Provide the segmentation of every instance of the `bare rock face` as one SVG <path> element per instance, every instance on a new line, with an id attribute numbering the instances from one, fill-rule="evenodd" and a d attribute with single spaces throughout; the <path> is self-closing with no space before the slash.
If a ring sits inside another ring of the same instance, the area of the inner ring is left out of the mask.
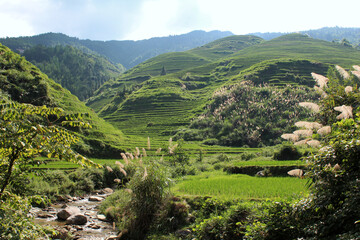
<path id="1" fill-rule="evenodd" d="M 63 220 L 67 220 L 70 216 L 80 214 L 80 209 L 76 207 L 72 206 L 69 206 L 65 208 L 58 212 L 57 215 L 58 219 Z"/>
<path id="2" fill-rule="evenodd" d="M 81 214 L 75 214 L 77 215 L 73 215 L 69 217 L 66 221 L 67 224 L 79 225 L 83 225 L 87 223 L 87 217 Z"/>

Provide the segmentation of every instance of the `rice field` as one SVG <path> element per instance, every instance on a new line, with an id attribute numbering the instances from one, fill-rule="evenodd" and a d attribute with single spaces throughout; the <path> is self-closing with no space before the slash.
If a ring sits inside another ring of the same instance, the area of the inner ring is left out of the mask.
<path id="1" fill-rule="evenodd" d="M 298 198 L 308 194 L 308 190 L 306 186 L 308 180 L 291 177 L 266 177 L 268 178 L 253 177 L 246 175 L 226 175 L 221 173 L 217 175 L 209 175 L 191 176 L 178 182 L 173 188 L 173 192 L 182 195 L 192 195 L 209 196 L 226 199 L 279 199 Z"/>
<path id="2" fill-rule="evenodd" d="M 300 166 L 305 165 L 307 164 L 303 161 L 299 160 L 288 160 L 284 161 L 270 160 L 258 160 L 254 159 L 256 160 L 245 161 L 241 161 L 235 162 L 231 165 L 240 167 L 245 166 Z"/>

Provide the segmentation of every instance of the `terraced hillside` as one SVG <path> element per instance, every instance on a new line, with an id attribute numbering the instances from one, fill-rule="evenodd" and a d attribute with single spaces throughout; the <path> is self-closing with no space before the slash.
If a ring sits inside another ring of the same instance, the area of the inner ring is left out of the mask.
<path id="1" fill-rule="evenodd" d="M 310 76 L 310 72 L 326 73 L 328 66 L 332 64 L 339 64 L 345 67 L 360 61 L 360 51 L 324 41 L 312 39 L 298 34 L 293 34 L 269 41 L 258 43 L 234 53 L 225 58 L 220 58 L 216 61 L 192 68 L 185 66 L 183 70 L 161 76 L 152 76 L 146 71 L 142 72 L 141 69 L 156 69 L 157 75 L 161 72 L 160 66 L 164 66 L 171 55 L 167 54 L 164 63 L 160 62 L 161 56 L 147 62 L 131 70 L 122 78 L 108 85 L 105 84 L 94 101 L 89 102 L 89 106 L 97 106 L 101 116 L 123 130 L 125 134 L 166 138 L 170 136 L 180 128 L 188 125 L 192 119 L 200 115 L 209 103 L 214 92 L 221 87 L 231 85 L 246 80 L 252 80 L 258 83 L 270 83 L 281 87 L 288 84 L 312 86 L 313 82 Z M 138 86 L 122 95 L 125 81 L 136 82 Z M 199 48 L 186 52 L 183 56 L 201 50 Z M 181 66 L 181 63 L 172 62 L 173 66 Z M 206 52 L 204 47 L 203 58 L 206 62 Z M 102 104 L 97 105 L 99 100 Z M 158 66 L 153 68 L 149 66 Z"/>
<path id="2" fill-rule="evenodd" d="M 125 88 L 139 84 L 153 77 L 168 74 L 174 73 L 200 66 L 207 65 L 216 61 L 226 56 L 228 56 L 244 48 L 261 43 L 263 41 L 261 38 L 252 36 L 230 36 L 191 50 L 183 52 L 166 53 L 153 58 L 144 62 L 129 70 L 118 79 L 114 81 L 110 81 L 106 83 L 96 92 L 94 97 L 88 100 L 87 105 L 99 112 L 104 105 L 113 102 L 118 102 L 119 93 L 124 91 Z"/>

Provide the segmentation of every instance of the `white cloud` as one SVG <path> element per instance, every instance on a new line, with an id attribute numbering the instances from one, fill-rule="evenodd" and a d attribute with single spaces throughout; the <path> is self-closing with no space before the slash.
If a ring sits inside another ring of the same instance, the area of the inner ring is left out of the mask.
<path id="1" fill-rule="evenodd" d="M 278 0 L 220 0 L 92 0 L 0 0 L 0 20 L 2 24 L 0 31 L 0 37 L 11 36 L 30 35 L 48 32 L 61 32 L 71 36 L 83 38 L 106 40 L 117 39 L 139 39 L 185 33 L 194 30 L 222 30 L 231 31 L 236 34 L 244 34 L 254 32 L 270 32 L 277 31 L 286 32 L 313 29 L 327 26 L 360 27 L 358 19 L 359 0 L 344 0 L 340 3 L 336 0 L 304 0 L 300 1 Z"/>

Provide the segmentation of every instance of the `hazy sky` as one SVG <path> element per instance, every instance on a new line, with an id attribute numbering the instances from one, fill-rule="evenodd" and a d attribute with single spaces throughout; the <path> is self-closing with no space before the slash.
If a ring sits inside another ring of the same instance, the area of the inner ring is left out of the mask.
<path id="1" fill-rule="evenodd" d="M 0 0 L 0 37 L 27 36 L 48 32 L 59 32 L 82 39 L 103 40 L 131 40 L 145 39 L 158 36 L 165 36 L 185 33 L 195 30 L 215 30 L 230 31 L 236 34 L 245 34 L 255 32 L 291 32 L 337 26 L 342 27 L 360 27 L 359 13 L 360 7 L 360 0 L 241 0 Z"/>

